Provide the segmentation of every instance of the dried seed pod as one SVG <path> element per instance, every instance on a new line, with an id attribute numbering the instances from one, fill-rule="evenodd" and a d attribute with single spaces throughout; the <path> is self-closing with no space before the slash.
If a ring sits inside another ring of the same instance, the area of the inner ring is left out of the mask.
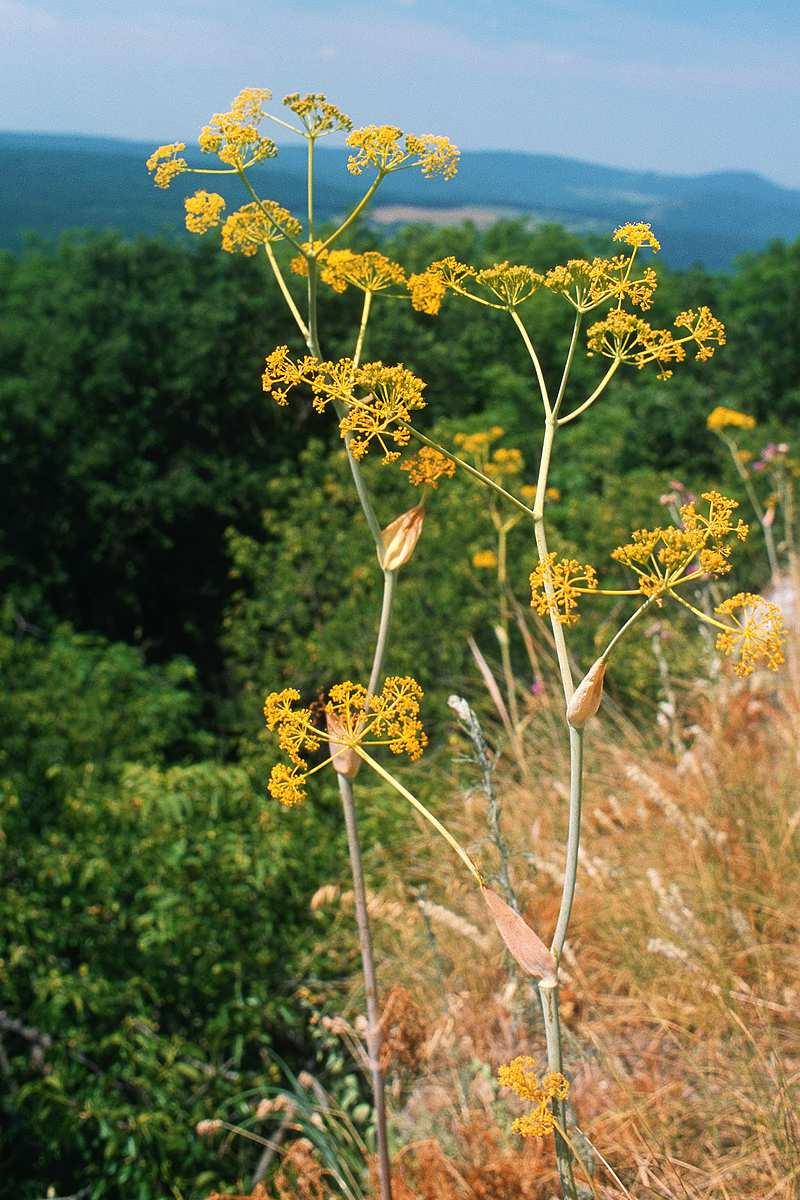
<path id="1" fill-rule="evenodd" d="M 603 694 L 604 678 L 606 667 L 605 660 L 601 658 L 595 661 L 575 691 L 567 707 L 567 721 L 576 729 L 582 729 L 588 720 L 598 712 Z"/>
<path id="2" fill-rule="evenodd" d="M 483 897 L 505 944 L 514 959 L 525 972 L 536 979 L 556 979 L 556 963 L 554 957 L 538 936 L 517 912 L 513 910 L 497 893 L 488 888 L 483 888 Z"/>
<path id="3" fill-rule="evenodd" d="M 382 532 L 382 568 L 387 571 L 395 571 L 408 562 L 411 558 L 422 531 L 425 512 L 424 506 L 416 505 L 391 522 Z"/>
<path id="4" fill-rule="evenodd" d="M 339 740 L 337 735 L 341 735 L 342 727 L 335 717 L 326 712 L 326 726 L 329 737 L 329 752 L 332 757 L 332 765 L 335 771 L 351 780 L 355 779 L 361 766 L 362 760 L 354 748 Z"/>

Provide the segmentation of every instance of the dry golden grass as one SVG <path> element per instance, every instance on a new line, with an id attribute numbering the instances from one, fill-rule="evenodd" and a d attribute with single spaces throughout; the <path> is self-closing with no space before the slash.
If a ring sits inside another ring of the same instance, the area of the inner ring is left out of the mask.
<path id="1" fill-rule="evenodd" d="M 581 869 L 573 921 L 563 963 L 562 1006 L 566 1028 L 566 1066 L 578 1125 L 589 1141 L 576 1147 L 593 1168 L 595 1195 L 696 1200 L 783 1200 L 800 1195 L 799 873 L 800 637 L 796 633 L 784 673 L 696 686 L 686 697 L 683 752 L 658 745 L 619 718 L 598 718 L 591 729 Z M 494 1082 L 499 1063 L 528 1052 L 544 1065 L 543 1038 L 533 982 L 515 975 L 476 893 L 451 860 L 420 831 L 408 846 L 409 869 L 402 880 L 371 899 L 384 998 L 391 990 L 386 1022 L 395 1153 L 395 1183 L 398 1200 L 548 1200 L 558 1192 L 552 1150 L 538 1141 L 523 1142 L 509 1130 L 515 1107 Z M 525 778 L 513 761 L 500 760 L 495 774 L 514 880 L 524 915 L 545 940 L 553 928 L 559 900 L 566 806 L 564 750 L 544 700 L 536 699 L 538 709 L 525 730 Z M 486 839 L 486 798 L 480 790 L 465 792 L 463 768 L 447 819 L 488 868 L 495 853 Z M 591 1146 L 612 1165 L 617 1183 Z"/>

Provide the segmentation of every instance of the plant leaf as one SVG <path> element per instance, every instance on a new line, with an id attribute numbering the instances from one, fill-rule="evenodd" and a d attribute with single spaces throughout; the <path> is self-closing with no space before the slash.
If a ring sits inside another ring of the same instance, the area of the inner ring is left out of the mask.
<path id="1" fill-rule="evenodd" d="M 483 896 L 490 913 L 505 944 L 514 959 L 527 974 L 539 979 L 556 978 L 556 963 L 552 954 L 531 927 L 495 892 L 488 888 L 483 888 Z"/>

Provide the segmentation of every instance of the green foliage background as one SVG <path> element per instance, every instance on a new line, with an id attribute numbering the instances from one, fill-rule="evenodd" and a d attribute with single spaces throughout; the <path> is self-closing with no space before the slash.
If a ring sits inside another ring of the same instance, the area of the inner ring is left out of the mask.
<path id="1" fill-rule="evenodd" d="M 282 411 L 265 400 L 259 384 L 264 353 L 295 335 L 258 262 L 222 255 L 216 247 L 87 235 L 0 258 L 0 568 L 5 596 L 0 634 L 0 1043 L 3 1074 L 0 1196 L 24 1200 L 87 1189 L 96 1198 L 191 1196 L 246 1182 L 255 1155 L 241 1140 L 220 1149 L 191 1135 L 193 1122 L 276 1082 L 276 1054 L 298 1069 L 321 1053 L 294 993 L 303 982 L 336 982 L 353 967 L 347 948 L 328 942 L 324 918 L 309 919 L 308 900 L 319 885 L 347 877 L 334 787 L 320 779 L 307 807 L 282 813 L 263 794 L 270 752 L 260 733 L 263 693 L 292 683 L 311 696 L 339 677 L 364 678 L 378 603 L 374 551 L 357 509 L 335 428 L 300 402 Z M 752 448 L 792 427 L 800 399 L 800 248 L 799 242 L 744 259 L 733 274 L 664 273 L 653 319 L 660 323 L 691 304 L 710 303 L 728 327 L 729 344 L 707 368 L 684 367 L 667 384 L 632 372 L 615 384 L 588 420 L 565 429 L 552 481 L 563 496 L 551 511 L 559 547 L 601 564 L 628 530 L 659 520 L 658 498 L 676 473 L 689 486 L 721 484 L 740 495 L 704 417 L 719 402 L 751 412 L 760 420 Z M 447 732 L 447 693 L 481 694 L 465 646 L 469 633 L 494 657 L 495 586 L 470 564 L 472 552 L 493 544 L 481 494 L 459 478 L 434 494 L 419 550 L 402 575 L 388 670 L 414 673 L 426 687 L 433 762 Z M 533 465 L 541 434 L 523 349 L 503 316 L 452 304 L 435 320 L 389 303 L 376 309 L 366 356 L 405 363 L 428 381 L 425 425 L 450 442 L 455 431 L 500 423 Z M 479 263 L 508 259 L 542 268 L 588 249 L 561 228 L 503 222 L 488 230 L 407 228 L 389 239 L 385 251 L 413 270 L 447 254 Z M 546 373 L 558 370 L 569 333 L 563 308 L 549 295 L 539 302 L 534 321 Z M 324 353 L 336 356 L 350 351 L 359 298 L 350 294 L 323 300 Z M 384 523 L 415 502 L 404 474 L 367 462 Z M 364 819 L 386 849 L 403 836 L 405 815 L 372 787 Z M 621 684 L 652 698 L 653 669 L 644 648 Z M 531 556 L 522 529 L 514 531 L 514 585 L 523 603 Z M 742 585 L 765 578 L 756 541 L 742 559 Z M 598 370 L 584 359 L 574 373 L 578 392 Z M 516 646 L 520 677 L 530 669 Z"/>

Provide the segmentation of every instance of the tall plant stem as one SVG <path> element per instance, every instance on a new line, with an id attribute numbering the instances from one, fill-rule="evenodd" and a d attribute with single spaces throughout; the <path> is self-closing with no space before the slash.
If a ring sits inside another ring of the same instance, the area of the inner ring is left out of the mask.
<path id="1" fill-rule="evenodd" d="M 380 1018 L 376 978 L 369 923 L 365 888 L 352 785 L 345 776 L 337 774 L 347 836 L 355 904 L 355 908 L 364 983 L 367 1020 L 366 1040 L 374 1102 L 379 1183 L 381 1200 L 391 1200 L 392 1194 L 384 1079 L 380 1064 L 381 1041 Z"/>
<path id="2" fill-rule="evenodd" d="M 579 851 L 583 777 L 583 734 L 569 725 L 570 777 L 568 826 L 562 894 L 552 949 L 557 965 L 566 937 L 574 897 Z M 534 528 L 539 561 L 546 564 L 549 553 L 544 518 L 545 499 L 554 440 L 557 427 L 557 415 L 547 411 L 534 510 Z M 541 981 L 539 991 L 546 1037 L 549 1070 L 562 1073 L 562 1061 L 557 982 Z M 556 616 L 551 582 L 545 573 L 545 586 L 550 606 L 551 625 L 566 707 L 575 691 L 564 631 Z M 565 1138 L 558 1129 L 555 1133 L 556 1156 L 562 1193 L 566 1200 L 578 1200 L 572 1165 L 573 1154 Z M 561 1130 L 567 1131 L 567 1111 L 564 1101 L 556 1101 L 556 1110 Z M 563 398 L 568 374 L 565 369 L 559 393 Z"/>
<path id="3" fill-rule="evenodd" d="M 558 1000 L 558 982 L 553 980 L 542 980 L 539 984 L 539 991 L 544 1021 L 547 1052 L 548 1071 L 563 1074 L 562 1067 L 561 1037 Z M 561 1130 L 567 1131 L 566 1103 L 562 1100 L 553 1101 L 557 1121 L 560 1128 L 554 1132 L 557 1165 L 563 1196 L 568 1200 L 579 1200 L 572 1167 L 573 1153 Z"/>
<path id="4" fill-rule="evenodd" d="M 381 1035 L 377 985 L 364 883 L 364 876 L 352 781 L 337 773 L 346 829 L 363 974 L 367 1015 L 367 1047 L 374 1106 L 379 1180 L 380 1200 L 393 1200 L 386 1114 L 385 1081 L 380 1065 Z M 384 572 L 383 601 L 369 685 L 371 694 L 380 675 L 388 637 L 394 591 L 395 573 Z M 382 566 L 381 530 L 362 473 L 346 439 L 347 455 L 357 495 Z M 317 296 L 319 272 L 318 262 L 313 253 L 308 256 L 308 348 L 316 358 L 322 359 L 318 330 Z M 313 198 L 314 142 L 309 138 L 308 157 L 308 220 L 309 240 L 313 246 Z M 359 333 L 358 353 L 361 349 L 370 307 L 366 302 Z"/>
<path id="5" fill-rule="evenodd" d="M 375 695 L 378 689 L 378 684 L 381 676 L 390 627 L 397 575 L 396 571 L 383 571 L 383 592 L 380 619 L 367 691 L 369 696 Z"/>

